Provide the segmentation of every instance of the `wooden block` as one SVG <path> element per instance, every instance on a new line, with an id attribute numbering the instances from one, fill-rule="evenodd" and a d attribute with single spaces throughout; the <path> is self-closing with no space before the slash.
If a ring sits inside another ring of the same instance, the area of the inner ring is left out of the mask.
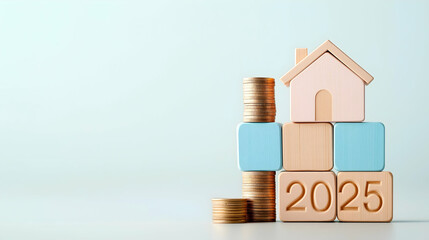
<path id="1" fill-rule="evenodd" d="M 389 172 L 339 172 L 338 175 L 337 195 L 338 203 L 337 207 L 338 217 L 339 221 L 366 222 L 388 222 L 392 221 L 393 215 L 393 175 Z"/>
<path id="2" fill-rule="evenodd" d="M 279 176 L 280 219 L 283 221 L 333 221 L 336 217 L 336 175 L 332 172 L 282 172 Z"/>
<path id="3" fill-rule="evenodd" d="M 239 167 L 241 171 L 276 171 L 282 169 L 282 151 L 281 124 L 269 122 L 271 123 L 240 123 L 237 128 L 238 152 L 238 157 Z"/>
<path id="4" fill-rule="evenodd" d="M 365 116 L 365 90 L 364 92 L 365 85 L 363 81 L 354 73 L 342 63 L 328 52 L 322 55 L 296 77 L 290 84 L 291 93 L 290 96 L 291 120 L 294 122 L 360 122 L 364 120 Z"/>
<path id="5" fill-rule="evenodd" d="M 383 124 L 379 122 L 366 122 L 362 123 L 336 123 L 334 126 L 334 163 L 336 171 L 383 171 L 385 164 L 385 129 Z"/>
<path id="6" fill-rule="evenodd" d="M 287 123 L 283 125 L 283 166 L 286 171 L 328 171 L 332 169 L 333 165 L 333 126 L 329 123 Z"/>
<path id="7" fill-rule="evenodd" d="M 297 64 L 308 55 L 306 54 L 308 53 L 307 48 L 297 48 L 295 51 L 295 64 Z"/>

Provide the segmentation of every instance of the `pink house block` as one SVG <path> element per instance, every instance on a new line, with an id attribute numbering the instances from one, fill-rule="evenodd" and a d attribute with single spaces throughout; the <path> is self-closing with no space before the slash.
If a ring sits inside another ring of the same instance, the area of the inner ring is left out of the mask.
<path id="1" fill-rule="evenodd" d="M 291 120 L 294 122 L 360 122 L 364 120 L 365 116 L 365 85 L 368 85 L 374 78 L 341 51 L 341 50 L 328 40 L 311 53 L 310 55 L 306 56 L 306 49 L 297 49 L 296 65 L 287 73 L 281 78 L 285 85 L 290 86 L 291 90 L 290 99 Z"/>

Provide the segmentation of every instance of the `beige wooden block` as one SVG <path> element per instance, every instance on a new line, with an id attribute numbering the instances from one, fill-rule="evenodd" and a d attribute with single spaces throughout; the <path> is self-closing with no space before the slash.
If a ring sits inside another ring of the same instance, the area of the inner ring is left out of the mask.
<path id="1" fill-rule="evenodd" d="M 307 56 L 308 52 L 307 48 L 297 48 L 295 51 L 295 64 L 297 64 L 303 59 Z"/>
<path id="2" fill-rule="evenodd" d="M 287 123 L 283 125 L 283 166 L 286 171 L 328 171 L 332 169 L 333 165 L 333 126 L 329 123 Z"/>
<path id="3" fill-rule="evenodd" d="M 393 175 L 389 172 L 339 172 L 338 175 L 337 196 L 338 202 L 337 208 L 338 216 L 339 221 L 356 222 L 390 222 L 393 217 Z"/>
<path id="4" fill-rule="evenodd" d="M 282 172 L 279 176 L 279 183 L 280 219 L 283 221 L 333 221 L 336 217 L 336 175 L 332 172 Z"/>

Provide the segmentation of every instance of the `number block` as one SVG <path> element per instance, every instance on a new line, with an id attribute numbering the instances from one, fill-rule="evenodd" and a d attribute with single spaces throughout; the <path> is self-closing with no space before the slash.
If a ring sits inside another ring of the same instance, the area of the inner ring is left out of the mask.
<path id="1" fill-rule="evenodd" d="M 385 129 L 383 124 L 379 122 L 366 122 L 362 123 L 336 123 L 334 126 L 334 166 L 337 171 L 383 171 L 385 164 Z"/>
<path id="2" fill-rule="evenodd" d="M 336 175 L 332 172 L 282 172 L 279 176 L 280 219 L 283 221 L 332 221 L 336 219 Z"/>
<path id="3" fill-rule="evenodd" d="M 389 172 L 339 172 L 337 178 L 338 182 L 337 193 L 337 199 L 338 203 L 337 207 L 338 217 L 339 221 L 358 222 L 390 222 L 393 217 L 393 175 Z"/>
<path id="4" fill-rule="evenodd" d="M 240 171 L 276 171 L 282 169 L 282 153 L 281 124 L 277 123 L 242 123 L 237 126 L 238 152 L 238 160 Z"/>
<path id="5" fill-rule="evenodd" d="M 286 171 L 328 171 L 332 169 L 333 165 L 333 126 L 329 123 L 287 123 L 283 125 L 283 166 Z"/>

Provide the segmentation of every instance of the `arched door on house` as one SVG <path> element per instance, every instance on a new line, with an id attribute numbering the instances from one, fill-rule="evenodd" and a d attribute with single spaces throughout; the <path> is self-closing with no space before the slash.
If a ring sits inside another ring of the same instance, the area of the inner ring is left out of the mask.
<path id="1" fill-rule="evenodd" d="M 325 121 L 327 122 L 332 121 L 332 96 L 331 94 L 328 90 L 324 89 L 319 91 L 318 91 L 315 97 L 315 120 L 318 121 Z"/>

